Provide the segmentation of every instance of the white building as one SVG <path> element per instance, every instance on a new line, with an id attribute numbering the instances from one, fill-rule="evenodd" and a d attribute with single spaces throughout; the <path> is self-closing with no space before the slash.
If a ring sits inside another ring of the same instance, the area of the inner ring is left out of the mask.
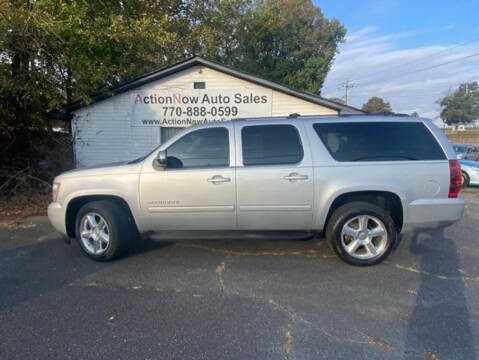
<path id="1" fill-rule="evenodd" d="M 53 117 L 65 117 L 71 120 L 75 156 L 77 167 L 89 166 L 104 163 L 129 160 L 144 155 L 185 127 L 197 123 L 228 120 L 234 118 L 284 116 L 296 113 L 303 115 L 330 115 L 363 113 L 358 109 L 310 94 L 293 90 L 289 88 L 199 57 L 195 57 L 113 88 L 106 94 L 92 96 L 92 103 L 88 105 L 78 102 L 65 107 L 62 113 L 54 112 Z"/>

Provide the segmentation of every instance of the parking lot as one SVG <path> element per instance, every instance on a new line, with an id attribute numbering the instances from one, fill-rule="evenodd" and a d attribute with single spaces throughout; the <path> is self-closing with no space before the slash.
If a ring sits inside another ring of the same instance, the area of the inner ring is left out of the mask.
<path id="1" fill-rule="evenodd" d="M 66 245 L 50 226 L 46 217 L 35 217 L 26 220 L 15 229 L 0 228 L 0 359 L 53 358 L 188 359 L 474 359 L 479 348 L 479 189 L 469 189 L 462 193 L 468 204 L 464 218 L 453 227 L 403 237 L 399 246 L 386 263 L 374 267 L 360 268 L 346 265 L 336 258 L 323 240 L 196 240 L 155 243 L 115 262 L 96 263 L 83 256 L 77 244 Z"/>

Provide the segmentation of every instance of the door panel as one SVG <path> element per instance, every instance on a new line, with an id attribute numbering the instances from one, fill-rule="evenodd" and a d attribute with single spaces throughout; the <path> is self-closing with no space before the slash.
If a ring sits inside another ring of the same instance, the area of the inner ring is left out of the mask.
<path id="1" fill-rule="evenodd" d="M 140 184 L 140 191 L 144 216 L 149 230 L 206 230 L 225 229 L 230 230 L 236 228 L 235 170 L 231 168 L 216 168 L 210 169 L 167 170 L 142 174 Z M 216 177 L 221 177 L 230 181 L 218 182 L 210 182 Z"/>
<path id="2" fill-rule="evenodd" d="M 311 162 L 309 146 L 303 129 L 299 123 L 294 125 L 283 120 L 276 124 L 266 125 L 254 125 L 246 123 L 237 123 L 235 128 L 237 161 L 238 166 L 236 171 L 237 193 L 237 209 L 238 228 L 244 230 L 252 229 L 259 230 L 301 230 L 310 229 L 312 224 L 313 198 L 313 172 Z"/>
<path id="3" fill-rule="evenodd" d="M 312 221 L 313 176 L 312 167 L 299 168 L 295 167 L 278 167 L 245 167 L 237 169 L 238 228 L 243 229 L 261 229 L 265 230 L 278 229 L 286 230 L 293 229 L 309 229 Z M 303 180 L 288 180 L 283 178 L 292 173 L 298 173 L 308 178 Z"/>
<path id="4" fill-rule="evenodd" d="M 232 124 L 221 124 L 188 131 L 165 149 L 161 147 L 157 150 L 166 150 L 168 158 L 167 165 L 164 169 L 153 166 L 153 157 L 144 163 L 140 177 L 140 200 L 144 221 L 144 228 L 148 231 L 177 230 L 236 230 L 236 190 L 235 167 L 234 129 Z"/>

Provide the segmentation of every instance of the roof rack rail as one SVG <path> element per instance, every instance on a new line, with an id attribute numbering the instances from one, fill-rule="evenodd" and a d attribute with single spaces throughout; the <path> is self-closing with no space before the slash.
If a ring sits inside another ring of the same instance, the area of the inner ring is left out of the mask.
<path id="1" fill-rule="evenodd" d="M 234 118 L 227 120 L 232 122 L 241 121 L 248 121 L 271 120 L 277 120 L 294 119 L 299 118 L 303 119 L 316 118 L 326 118 L 342 116 L 346 116 L 347 115 L 324 114 L 306 115 L 302 115 L 298 113 L 291 113 L 290 115 L 274 116 L 269 116 L 247 117 Z M 351 114 L 348 116 L 356 116 L 369 115 L 371 114 Z"/>
<path id="2" fill-rule="evenodd" d="M 343 117 L 347 117 L 366 116 L 387 116 L 406 117 L 410 117 L 410 115 L 408 114 L 400 113 L 388 112 L 384 112 L 382 113 L 378 113 L 370 114 L 372 113 L 362 114 L 342 114 L 338 116 Z"/>

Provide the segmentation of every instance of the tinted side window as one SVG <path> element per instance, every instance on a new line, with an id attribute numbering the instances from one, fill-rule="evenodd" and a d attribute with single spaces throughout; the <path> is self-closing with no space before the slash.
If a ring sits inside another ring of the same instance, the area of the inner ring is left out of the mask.
<path id="1" fill-rule="evenodd" d="M 424 124 L 417 122 L 375 122 L 349 123 L 315 123 L 313 127 L 335 160 L 340 161 L 385 161 L 418 160 L 439 160 L 446 159 L 445 155 L 440 146 Z"/>
<path id="2" fill-rule="evenodd" d="M 242 128 L 242 139 L 243 161 L 243 165 L 264 165 L 287 164 L 296 163 L 302 160 L 303 156 L 303 150 L 297 129 L 291 125 L 263 125 L 259 126 L 247 126 Z"/>
<path id="3" fill-rule="evenodd" d="M 213 128 L 197 130 L 187 134 L 178 140 L 167 149 L 167 167 L 171 168 L 192 167 L 212 167 L 229 166 L 229 148 L 228 129 L 222 128 Z"/>

